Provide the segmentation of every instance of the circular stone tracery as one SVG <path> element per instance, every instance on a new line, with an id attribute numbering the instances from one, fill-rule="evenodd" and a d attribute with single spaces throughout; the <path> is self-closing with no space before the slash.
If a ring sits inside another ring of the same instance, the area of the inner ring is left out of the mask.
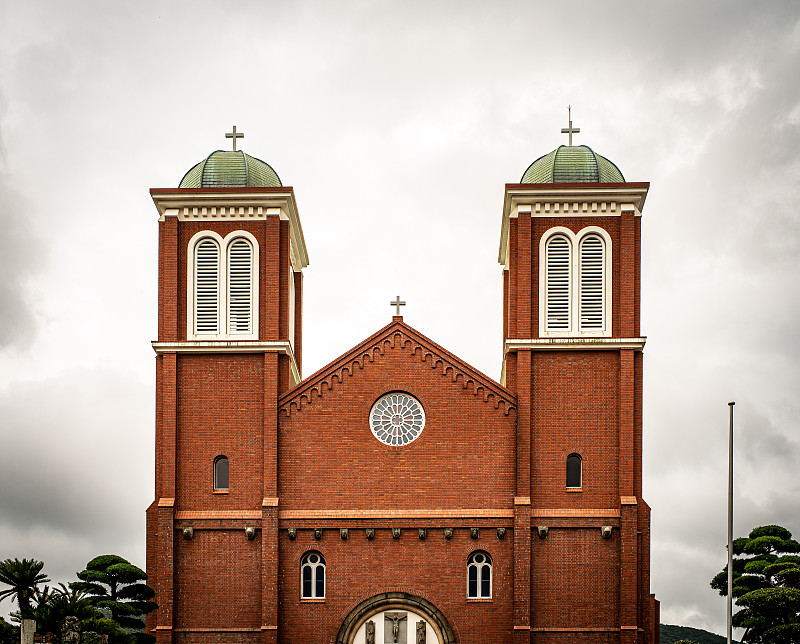
<path id="1" fill-rule="evenodd" d="M 404 393 L 394 392 L 383 396 L 373 405 L 370 414 L 370 425 L 373 435 L 384 444 L 395 446 L 401 446 L 406 445 L 418 438 L 425 424 L 425 416 L 421 403 L 413 397 Z"/>

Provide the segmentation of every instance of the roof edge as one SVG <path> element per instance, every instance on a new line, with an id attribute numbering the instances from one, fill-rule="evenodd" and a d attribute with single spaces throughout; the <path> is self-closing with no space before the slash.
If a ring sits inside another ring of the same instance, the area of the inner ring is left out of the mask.
<path id="1" fill-rule="evenodd" d="M 368 348 L 373 348 L 381 341 L 393 335 L 399 330 L 434 354 L 450 363 L 453 367 L 467 375 L 502 400 L 510 407 L 516 408 L 516 395 L 498 382 L 448 351 L 429 338 L 401 320 L 394 320 L 388 324 L 293 387 L 280 396 L 278 403 L 278 409 L 283 407 L 332 376 L 338 371 L 362 357 Z"/>

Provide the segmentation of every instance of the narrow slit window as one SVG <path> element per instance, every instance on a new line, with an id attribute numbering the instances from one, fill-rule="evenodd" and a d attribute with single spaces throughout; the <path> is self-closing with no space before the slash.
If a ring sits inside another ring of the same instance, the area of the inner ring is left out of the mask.
<path id="1" fill-rule="evenodd" d="M 604 243 L 601 237 L 593 234 L 585 236 L 580 242 L 580 331 L 602 331 L 605 327 L 604 311 L 605 297 L 604 281 L 605 275 L 605 252 Z"/>
<path id="2" fill-rule="evenodd" d="M 220 252 L 218 244 L 212 239 L 207 238 L 199 241 L 195 246 L 194 305 L 194 333 L 199 334 L 219 334 L 219 276 Z"/>
<path id="3" fill-rule="evenodd" d="M 578 488 L 582 487 L 582 459 L 580 455 L 576 454 L 572 454 L 568 456 L 566 464 L 566 488 Z"/>
<path id="4" fill-rule="evenodd" d="M 253 332 L 252 323 L 252 276 L 253 272 L 252 265 L 253 252 L 250 242 L 243 238 L 236 238 L 228 247 L 228 334 L 249 334 Z"/>
<path id="5" fill-rule="evenodd" d="M 571 250 L 569 240 L 562 235 L 555 235 L 547 241 L 546 250 L 546 280 L 545 284 L 546 294 L 546 325 L 547 331 L 556 332 L 570 332 L 571 297 L 570 280 Z"/>
<path id="6" fill-rule="evenodd" d="M 213 472 L 214 480 L 214 490 L 229 490 L 229 459 L 224 456 L 218 456 L 214 461 L 214 468 Z"/>

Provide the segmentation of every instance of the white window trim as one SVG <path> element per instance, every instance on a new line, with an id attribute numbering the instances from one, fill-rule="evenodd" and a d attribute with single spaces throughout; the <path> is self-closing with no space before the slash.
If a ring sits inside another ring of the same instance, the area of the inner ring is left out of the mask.
<path id="1" fill-rule="evenodd" d="M 557 226 L 547 230 L 540 239 L 539 248 L 539 336 L 544 338 L 565 337 L 610 337 L 612 333 L 612 275 L 611 264 L 613 255 L 611 238 L 605 229 L 595 226 L 587 226 L 575 234 L 567 227 Z M 579 327 L 580 321 L 580 245 L 583 238 L 591 233 L 602 237 L 604 244 L 603 288 L 603 328 L 581 331 Z M 554 235 L 563 235 L 569 240 L 571 252 L 570 263 L 570 321 L 568 330 L 551 331 L 547 330 L 547 302 L 546 297 L 547 243 Z"/>
<path id="2" fill-rule="evenodd" d="M 467 600 L 481 600 L 492 599 L 493 595 L 494 570 L 493 559 L 487 551 L 483 550 L 475 550 L 468 555 L 467 560 L 467 573 L 466 577 L 467 587 Z M 489 595 L 482 595 L 481 591 L 482 587 L 480 573 L 482 568 L 488 565 L 489 571 Z M 469 573 L 472 566 L 477 569 L 476 588 L 477 596 L 470 596 L 469 591 Z M 470 561 L 476 553 L 484 555 L 487 561 L 479 564 Z"/>
<path id="3" fill-rule="evenodd" d="M 187 245 L 187 340 L 257 340 L 259 327 L 259 246 L 255 237 L 249 232 L 242 230 L 233 231 L 223 238 L 215 231 L 205 230 L 194 234 Z M 215 240 L 220 250 L 218 304 L 218 333 L 195 333 L 195 257 L 197 244 L 208 238 Z M 230 243 L 239 238 L 246 238 L 252 247 L 251 270 L 251 313 L 252 333 L 230 333 L 229 328 L 228 295 L 228 255 Z"/>
<path id="4" fill-rule="evenodd" d="M 302 556 L 300 562 L 300 600 L 319 599 L 325 599 L 327 591 L 327 583 L 328 579 L 327 572 L 327 563 L 324 556 L 321 552 L 315 550 L 311 550 L 305 552 Z M 311 569 L 311 595 L 306 597 L 303 593 L 303 573 L 306 566 Z M 321 596 L 316 594 L 316 571 L 320 566 L 323 570 L 323 592 Z M 307 557 L 314 553 L 320 557 L 320 562 L 316 563 L 306 562 Z"/>

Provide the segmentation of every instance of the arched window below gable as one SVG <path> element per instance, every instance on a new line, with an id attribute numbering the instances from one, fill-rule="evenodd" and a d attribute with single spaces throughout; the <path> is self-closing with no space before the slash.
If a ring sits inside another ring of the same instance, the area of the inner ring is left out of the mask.
<path id="1" fill-rule="evenodd" d="M 326 566 L 324 557 L 321 553 L 314 551 L 310 551 L 303 555 L 301 562 L 301 599 L 321 599 L 325 597 L 325 572 Z"/>
<path id="2" fill-rule="evenodd" d="M 481 551 L 475 551 L 469 557 L 467 563 L 467 594 L 469 599 L 487 599 L 492 597 L 492 561 L 491 557 L 487 552 Z"/>
<path id="3" fill-rule="evenodd" d="M 219 456 L 214 459 L 213 474 L 213 480 L 214 490 L 229 490 L 229 459 L 225 456 Z"/>
<path id="4" fill-rule="evenodd" d="M 567 456 L 566 467 L 566 488 L 578 488 L 582 487 L 582 457 L 578 454 L 574 453 Z"/>

